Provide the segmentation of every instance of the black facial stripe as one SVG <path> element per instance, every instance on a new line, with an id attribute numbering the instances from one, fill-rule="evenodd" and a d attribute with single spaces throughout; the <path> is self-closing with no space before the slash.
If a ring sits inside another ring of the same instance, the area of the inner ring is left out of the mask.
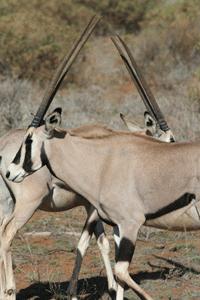
<path id="1" fill-rule="evenodd" d="M 117 258 L 117 262 L 131 262 L 134 253 L 135 247 L 135 246 L 132 241 L 131 241 L 127 238 L 122 238 L 122 240 L 120 242 L 118 254 Z"/>
<path id="2" fill-rule="evenodd" d="M 196 198 L 195 195 L 196 194 L 186 193 L 185 194 L 173 202 L 166 206 L 160 209 L 156 212 L 152 213 L 149 213 L 145 215 L 147 221 L 148 220 L 155 219 L 160 217 L 173 211 L 176 210 L 180 209 L 190 204 L 192 200 Z"/>
<path id="3" fill-rule="evenodd" d="M 0 156 L 0 163 L 1 165 L 2 157 L 2 156 Z"/>
<path id="4" fill-rule="evenodd" d="M 20 163 L 21 153 L 22 145 L 21 145 L 16 155 L 15 156 L 15 157 L 12 162 L 17 165 L 18 164 Z"/>
<path id="5" fill-rule="evenodd" d="M 31 135 L 28 135 L 25 141 L 25 154 L 24 161 L 22 167 L 26 172 L 28 172 L 32 171 L 32 165 L 33 165 L 31 157 L 32 151 L 32 142 Z"/>

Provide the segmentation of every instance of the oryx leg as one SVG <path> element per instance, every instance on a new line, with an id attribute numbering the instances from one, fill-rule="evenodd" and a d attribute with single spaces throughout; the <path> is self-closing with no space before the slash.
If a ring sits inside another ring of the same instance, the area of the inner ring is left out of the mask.
<path id="1" fill-rule="evenodd" d="M 114 226 L 113 230 L 113 234 L 115 245 L 115 261 L 117 261 L 118 254 L 120 242 L 120 234 L 118 226 Z"/>
<path id="2" fill-rule="evenodd" d="M 117 262 L 115 266 L 115 274 L 117 278 L 119 286 L 118 290 L 117 291 L 117 300 L 123 300 L 123 288 L 124 284 L 126 284 L 143 300 L 153 300 L 153 298 L 146 293 L 130 276 L 128 270 L 131 261 L 134 253 L 135 245 L 137 237 L 138 231 L 142 224 L 142 222 L 130 221 L 131 222 L 124 223 L 120 225 L 120 242 L 118 255 Z"/>
<path id="3" fill-rule="evenodd" d="M 10 246 L 17 232 L 31 217 L 35 211 L 38 207 L 41 201 L 37 199 L 34 201 L 25 201 L 21 203 L 17 201 L 15 207 L 14 211 L 10 217 L 2 224 L 1 241 L 1 254 L 4 273 L 5 278 L 2 279 L 6 281 L 6 289 L 3 291 L 4 295 L 3 299 L 16 300 L 16 290 L 12 264 L 12 259 Z"/>
<path id="4" fill-rule="evenodd" d="M 120 240 L 120 236 L 119 227 L 117 226 L 116 225 L 113 229 L 113 233 L 115 244 L 115 260 L 117 263 L 118 259 L 119 252 Z M 124 284 L 120 283 L 122 284 L 117 284 L 117 298 L 118 300 L 121 299 L 123 300 L 124 298 Z"/>
<path id="5" fill-rule="evenodd" d="M 2 253 L 2 241 L 1 243 L 2 239 L 2 231 L 1 229 L 3 228 L 0 228 L 0 299 L 4 299 L 5 297 L 4 291 L 6 290 L 6 283 L 5 272 Z"/>
<path id="6" fill-rule="evenodd" d="M 94 233 L 96 237 L 98 246 L 100 250 L 104 263 L 106 271 L 108 283 L 108 288 L 110 292 L 116 291 L 116 282 L 114 278 L 113 273 L 111 266 L 109 255 L 110 251 L 110 247 L 108 239 L 106 236 L 102 222 L 99 219 L 99 222 L 98 220 L 94 229 Z"/>
<path id="7" fill-rule="evenodd" d="M 88 216 L 83 229 L 77 248 L 77 253 L 75 261 L 75 265 L 73 271 L 73 272 L 68 289 L 68 296 L 73 299 L 78 299 L 76 298 L 77 292 L 77 287 L 78 277 L 80 270 L 83 258 L 88 248 L 93 232 L 95 234 L 100 251 L 105 265 L 108 281 L 108 287 L 110 291 L 115 289 L 115 282 L 110 262 L 109 255 L 110 250 L 109 243 L 104 231 L 103 225 L 98 216 L 97 211 L 92 208 L 88 212 Z"/>

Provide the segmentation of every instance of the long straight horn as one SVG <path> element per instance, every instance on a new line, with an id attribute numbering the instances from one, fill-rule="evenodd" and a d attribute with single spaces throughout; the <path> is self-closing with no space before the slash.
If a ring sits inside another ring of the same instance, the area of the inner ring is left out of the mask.
<path id="1" fill-rule="evenodd" d="M 101 18 L 100 16 L 93 16 L 88 24 L 78 39 L 74 44 L 68 55 L 65 56 L 61 63 L 58 67 L 53 77 L 49 86 L 46 91 L 42 101 L 35 116 L 34 117 L 30 126 L 33 127 L 37 127 L 41 125 L 43 118 L 51 103 L 53 99 L 63 80 L 70 69 L 72 65 L 79 53 L 82 48 L 88 39 Z"/>
<path id="2" fill-rule="evenodd" d="M 151 115 L 158 123 L 161 129 L 165 132 L 169 130 L 169 127 L 165 119 L 163 114 L 160 109 L 157 102 L 140 71 L 128 47 L 122 39 L 117 35 L 112 37 L 111 36 L 112 41 L 116 47 L 123 61 L 124 62 L 129 73 L 138 90 L 139 94 L 140 94 L 145 105 L 148 111 Z"/>

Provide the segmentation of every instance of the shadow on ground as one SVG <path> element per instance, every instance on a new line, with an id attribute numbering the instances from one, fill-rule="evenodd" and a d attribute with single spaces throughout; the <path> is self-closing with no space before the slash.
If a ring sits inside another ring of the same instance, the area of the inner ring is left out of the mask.
<path id="1" fill-rule="evenodd" d="M 62 300 L 67 299 L 66 292 L 69 282 L 54 282 L 42 283 L 41 282 L 32 284 L 28 287 L 26 289 L 20 290 L 17 296 L 17 300 L 53 300 L 58 299 Z M 97 300 L 101 299 L 104 300 L 111 299 L 108 293 L 107 282 L 107 278 L 98 276 L 93 278 L 82 279 L 78 281 L 78 294 L 80 299 L 89 300 Z M 153 266 L 150 264 L 153 267 L 160 269 L 155 271 L 149 272 L 140 272 L 132 276 L 134 280 L 138 283 L 148 280 L 164 280 L 172 276 L 172 270 L 170 266 L 168 267 Z M 172 260 L 164 259 L 160 257 L 156 259 L 165 260 L 168 264 L 173 265 L 175 271 L 177 272 L 173 272 L 180 277 L 184 275 L 185 273 L 190 272 L 197 274 L 199 274 L 199 272 L 193 269 L 185 267 L 185 266 Z"/>
<path id="2" fill-rule="evenodd" d="M 17 296 L 17 300 L 26 300 L 30 299 L 39 300 L 62 299 L 62 300 L 67 299 L 66 293 L 69 283 L 70 282 L 50 282 L 46 283 L 38 282 L 40 283 L 35 283 L 31 285 L 25 289 L 20 290 Z M 107 282 L 106 277 L 97 276 L 92 278 L 82 279 L 78 281 L 78 294 L 80 298 L 85 300 L 110 299 L 108 293 Z"/>

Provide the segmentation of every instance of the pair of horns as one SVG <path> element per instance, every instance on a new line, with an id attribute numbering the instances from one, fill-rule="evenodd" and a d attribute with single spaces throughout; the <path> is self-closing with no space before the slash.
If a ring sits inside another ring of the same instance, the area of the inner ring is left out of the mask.
<path id="1" fill-rule="evenodd" d="M 93 16 L 88 24 L 78 39 L 73 46 L 69 54 L 65 56 L 61 63 L 58 67 L 53 77 L 49 86 L 46 91 L 42 101 L 36 114 L 34 117 L 30 126 L 35 128 L 40 126 L 43 120 L 43 118 L 49 107 L 53 99 L 63 80 L 70 69 L 73 63 L 78 55 L 80 51 L 83 47 L 101 18 L 98 16 Z M 169 128 L 159 107 L 145 80 L 140 71 L 128 47 L 122 39 L 117 35 L 111 38 L 128 70 L 134 83 L 136 86 L 148 111 L 151 115 L 158 123 L 160 127 L 163 131 L 168 131 Z"/>

